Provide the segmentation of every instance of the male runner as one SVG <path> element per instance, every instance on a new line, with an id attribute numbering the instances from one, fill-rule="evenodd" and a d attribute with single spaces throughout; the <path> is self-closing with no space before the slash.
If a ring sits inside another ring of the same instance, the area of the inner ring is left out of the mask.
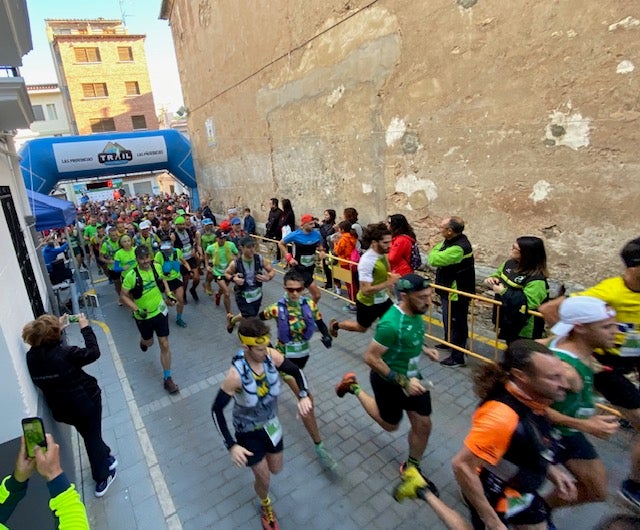
<path id="1" fill-rule="evenodd" d="M 196 233 L 196 237 L 198 248 L 202 250 L 203 254 L 201 258 L 201 264 L 205 263 L 204 251 L 216 241 L 216 235 L 214 231 L 214 223 L 212 219 L 205 217 L 202 221 L 202 229 Z M 207 271 L 206 270 L 205 275 L 204 289 L 206 294 L 210 296 L 213 294 L 211 287 L 211 283 L 213 280 L 213 276 L 211 272 Z"/>
<path id="2" fill-rule="evenodd" d="M 222 296 L 226 313 L 227 314 L 231 313 L 231 303 L 228 285 L 228 281 L 225 276 L 226 269 L 239 253 L 237 247 L 231 242 L 227 240 L 227 233 L 219 229 L 215 233 L 216 237 L 216 241 L 207 247 L 204 254 L 206 270 L 211 273 L 219 288 L 215 295 L 215 305 L 219 307 L 221 296 Z"/>
<path id="3" fill-rule="evenodd" d="M 196 289 L 199 283 L 200 276 L 197 259 L 197 255 L 198 249 L 196 240 L 189 229 L 187 229 L 185 217 L 180 216 L 175 219 L 174 223 L 175 227 L 173 240 L 174 248 L 182 250 L 183 256 L 190 267 L 181 266 L 182 280 L 184 287 L 184 303 L 187 303 L 186 291 L 189 283 L 189 279 L 192 278 L 192 285 L 189 291 L 196 303 L 199 299 Z"/>
<path id="4" fill-rule="evenodd" d="M 162 268 L 162 278 L 167 282 L 170 292 L 174 293 L 177 300 L 176 305 L 176 324 L 184 329 L 187 325 L 182 317 L 184 309 L 184 289 L 182 281 L 182 277 L 181 268 L 186 268 L 188 273 L 191 269 L 189 263 L 185 260 L 181 249 L 174 249 L 172 241 L 170 239 L 161 242 L 159 251 L 154 254 L 154 261 Z"/>

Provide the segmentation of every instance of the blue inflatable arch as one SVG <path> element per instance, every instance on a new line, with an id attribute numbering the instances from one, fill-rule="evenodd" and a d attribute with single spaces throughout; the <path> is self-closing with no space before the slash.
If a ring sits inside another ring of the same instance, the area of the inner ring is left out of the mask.
<path id="1" fill-rule="evenodd" d="M 37 138 L 25 143 L 18 154 L 22 157 L 20 167 L 26 187 L 31 190 L 47 195 L 60 180 L 101 177 L 131 173 L 161 170 L 166 170 L 190 190 L 194 206 L 200 205 L 190 143 L 186 137 L 176 130 L 170 129 L 124 133 L 108 133 L 79 136 Z"/>

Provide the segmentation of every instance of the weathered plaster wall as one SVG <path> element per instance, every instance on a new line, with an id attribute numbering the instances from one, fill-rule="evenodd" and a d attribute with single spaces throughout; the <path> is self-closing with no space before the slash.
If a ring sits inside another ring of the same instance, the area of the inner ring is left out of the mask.
<path id="1" fill-rule="evenodd" d="M 175 0 L 171 20 L 202 196 L 210 196 L 218 212 L 233 204 L 251 206 L 260 222 L 264 220 L 269 196 L 290 197 L 297 213 L 355 206 L 365 222 L 382 219 L 388 213 L 403 212 L 417 229 L 423 248 L 438 238 L 437 224 L 444 215 L 463 215 L 480 260 L 494 265 L 506 256 L 513 238 L 527 233 L 546 239 L 552 274 L 589 282 L 619 270 L 616 254 L 623 242 L 640 234 L 636 214 L 640 188 L 638 144 L 640 117 L 640 3 L 628 0 L 520 1 L 517 8 L 495 0 L 430 0 L 326 1 L 276 0 L 248 4 L 231 0 Z M 210 118 L 215 127 L 215 145 L 209 145 L 205 123 Z"/>

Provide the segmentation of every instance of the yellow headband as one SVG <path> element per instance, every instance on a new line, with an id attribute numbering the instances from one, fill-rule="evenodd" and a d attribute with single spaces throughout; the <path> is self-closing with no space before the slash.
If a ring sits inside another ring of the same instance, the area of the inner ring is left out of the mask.
<path id="1" fill-rule="evenodd" d="M 245 336 L 239 333 L 238 334 L 239 338 L 244 345 L 251 346 L 257 346 L 266 345 L 270 342 L 270 338 L 269 333 L 259 337 L 251 337 Z"/>

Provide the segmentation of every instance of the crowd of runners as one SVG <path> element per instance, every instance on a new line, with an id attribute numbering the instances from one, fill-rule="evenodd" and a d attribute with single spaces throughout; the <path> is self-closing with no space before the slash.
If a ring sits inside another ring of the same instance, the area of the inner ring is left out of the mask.
<path id="1" fill-rule="evenodd" d="M 362 364 L 336 382 L 337 398 L 353 397 L 382 429 L 396 432 L 405 413 L 409 421 L 406 454 L 394 494 L 396 500 L 424 498 L 449 528 L 553 528 L 552 509 L 605 500 L 607 493 L 606 469 L 587 435 L 608 439 L 620 426 L 616 415 L 598 413 L 594 398 L 597 391 L 618 409 L 634 429 L 640 429 L 640 392 L 628 374 L 637 373 L 640 357 L 640 237 L 625 244 L 620 254 L 626 271 L 574 296 L 550 300 L 545 248 L 542 239 L 528 235 L 515 240 L 508 259 L 484 283 L 503 304 L 495 322 L 508 346 L 500 363 L 478 367 L 473 374 L 479 404 L 471 420 L 471 428 L 451 464 L 469 513 L 460 514 L 440 501 L 437 486 L 429 479 L 428 462 L 422 462 L 432 428 L 430 386 L 420 373 L 421 356 L 454 370 L 466 366 L 469 300 L 466 294 L 477 290 L 473 249 L 461 217 L 445 217 L 440 224 L 441 240 L 429 250 L 424 263 L 415 233 L 402 213 L 363 227 L 354 208 L 345 208 L 340 218 L 334 209 L 296 217 L 290 201 L 271 198 L 265 234 L 272 244 L 273 255 L 259 254 L 255 220 L 247 207 L 241 213 L 233 206 L 218 220 L 208 206 L 191 212 L 187 197 L 128 197 L 102 203 L 84 202 L 77 224 L 69 231 L 69 246 L 81 268 L 92 264 L 113 284 L 120 305 L 131 311 L 140 335 L 139 348 L 146 352 L 157 336 L 165 391 L 180 392 L 171 372 L 170 327 L 188 327 L 188 305 L 209 297 L 217 307 L 223 303 L 226 332 L 237 332 L 240 344 L 212 406 L 212 417 L 235 465 L 253 470 L 264 529 L 279 528 L 269 495 L 270 478 L 283 466 L 283 428 L 277 416 L 277 399 L 284 381 L 298 399 L 298 410 L 322 466 L 332 473 L 338 464 L 322 440 L 304 370 L 311 353 L 310 339 L 317 331 L 325 348 L 331 348 L 344 332 L 364 333 L 375 327 Z M 316 271 L 323 270 L 325 293 L 346 295 L 351 319 L 324 321 L 319 306 L 322 295 Z M 424 344 L 424 318 L 436 293 L 441 304 L 444 341 L 433 348 Z M 640 444 L 633 447 L 629 475 L 620 488 L 621 496 L 633 507 L 640 510 Z M 115 476 L 115 461 L 105 444 L 96 491 L 103 495 Z M 262 285 L 274 279 L 278 267 L 284 272 L 282 298 L 263 306 Z M 56 238 L 49 233 L 45 250 L 49 264 L 55 258 Z M 541 311 L 551 328 L 546 338 L 542 319 L 527 314 L 526 309 Z M 232 401 L 233 434 L 225 419 L 224 408 Z M 360 384 L 359 373 L 368 367 L 370 392 Z M 332 277 L 336 267 L 345 270 L 348 283 Z M 277 331 L 272 338 L 265 321 L 275 319 Z M 423 271 L 428 264 L 435 273 L 435 286 Z M 554 486 L 540 493 L 546 480 Z"/>

